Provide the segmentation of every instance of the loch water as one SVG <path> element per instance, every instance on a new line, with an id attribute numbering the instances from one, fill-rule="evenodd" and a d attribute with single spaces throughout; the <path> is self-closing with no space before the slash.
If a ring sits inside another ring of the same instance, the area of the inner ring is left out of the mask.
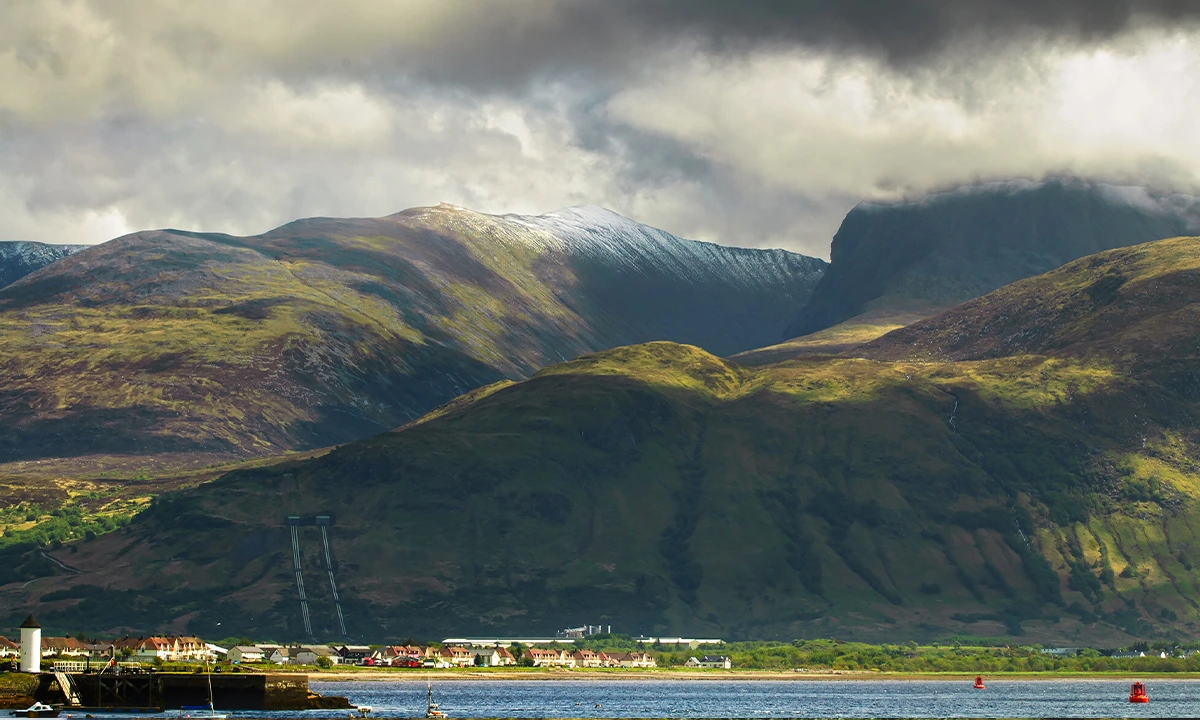
<path id="1" fill-rule="evenodd" d="M 834 681 L 802 680 L 758 681 L 683 680 L 652 681 L 646 680 L 443 681 L 434 683 L 435 699 L 452 719 L 491 717 L 549 718 L 616 718 L 967 717 L 1200 717 L 1200 680 L 1147 680 L 1150 704 L 1138 705 L 1128 703 L 1130 680 L 987 680 L 987 690 L 974 690 L 969 680 L 856 680 Z M 425 682 L 358 681 L 354 682 L 311 682 L 312 689 L 326 695 L 344 695 L 357 705 L 370 705 L 377 717 L 421 717 L 425 707 Z M 345 717 L 346 711 L 306 712 L 305 717 Z M 266 717 L 272 713 L 246 713 Z"/>

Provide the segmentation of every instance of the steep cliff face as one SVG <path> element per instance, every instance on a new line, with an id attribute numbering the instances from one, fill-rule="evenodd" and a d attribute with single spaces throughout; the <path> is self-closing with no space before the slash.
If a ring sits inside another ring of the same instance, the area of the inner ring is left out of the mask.
<path id="1" fill-rule="evenodd" d="M 684 240 L 597 208 L 576 208 L 538 217 L 486 215 L 446 205 L 372 219 L 312 219 L 297 221 L 259 236 L 240 237 L 169 230 L 137 233 L 76 253 L 0 291 L 0 462 L 111 453 L 146 456 L 171 454 L 220 458 L 258 456 L 349 441 L 401 425 L 460 394 L 496 380 L 525 378 L 541 367 L 596 350 L 659 338 L 700 344 L 724 355 L 768 343 L 804 304 L 825 263 L 783 251 L 747 250 Z"/>
<path id="2" fill-rule="evenodd" d="M 88 247 L 84 245 L 53 245 L 35 242 L 15 241 L 1 241 L 0 246 L 0 289 L 53 262 Z"/>
<path id="3" fill-rule="evenodd" d="M 1155 196 L 1141 189 L 1080 182 L 1052 181 L 1040 184 L 1007 182 L 964 188 L 912 202 L 892 204 L 861 204 L 849 213 L 832 241 L 830 266 L 806 306 L 783 335 L 788 338 L 815 333 L 866 312 L 880 316 L 921 314 L 928 315 L 1021 279 L 1049 271 L 1065 263 L 1096 252 L 1184 234 L 1200 229 L 1200 200 L 1186 196 Z"/>
<path id="4" fill-rule="evenodd" d="M 577 285 L 560 295 L 561 300 L 620 341 L 614 345 L 666 339 L 697 345 L 721 357 L 774 342 L 772 332 L 790 307 L 802 308 L 828 265 L 823 261 L 783 250 L 745 249 L 679 239 L 663 231 L 640 224 L 600 207 L 572 208 L 538 217 L 505 217 L 556 237 L 560 243 L 548 254 L 573 272 Z"/>

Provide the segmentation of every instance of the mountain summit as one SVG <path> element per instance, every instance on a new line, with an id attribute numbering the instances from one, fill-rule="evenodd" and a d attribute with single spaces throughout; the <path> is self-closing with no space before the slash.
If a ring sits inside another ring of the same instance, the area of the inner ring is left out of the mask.
<path id="1" fill-rule="evenodd" d="M 0 288 L 9 285 L 25 276 L 62 258 L 89 247 L 85 245 L 62 245 L 20 241 L 0 241 Z"/>
<path id="2" fill-rule="evenodd" d="M 0 291 L 0 461 L 109 454 L 150 456 L 187 453 L 190 462 L 263 455 L 346 442 L 403 424 L 464 392 L 498 380 L 526 378 L 543 366 L 619 345 L 662 339 L 693 343 L 723 355 L 769 343 L 802 307 L 826 263 L 782 250 L 751 250 L 685 240 L 598 208 L 572 208 L 541 216 L 493 216 L 442 204 L 372 219 L 306 218 L 251 238 L 170 230 L 136 233 L 78 252 Z"/>
<path id="3" fill-rule="evenodd" d="M 879 317 L 928 315 L 1024 278 L 1039 274 L 1091 253 L 1200 231 L 1200 199 L 1188 196 L 1158 196 L 1139 188 L 1074 181 L 1054 180 L 1042 183 L 1012 181 L 967 187 L 926 197 L 920 201 L 889 204 L 861 203 L 848 214 L 832 241 L 830 266 L 806 306 L 785 331 L 784 339 L 814 333 L 864 313 Z"/>

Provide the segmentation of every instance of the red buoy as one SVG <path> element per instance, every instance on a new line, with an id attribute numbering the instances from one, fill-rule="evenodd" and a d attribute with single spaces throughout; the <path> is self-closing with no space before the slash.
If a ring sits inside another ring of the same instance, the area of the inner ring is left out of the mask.
<path id="1" fill-rule="evenodd" d="M 983 682 L 982 676 L 976 676 L 974 683 L 974 689 L 985 689 L 985 686 Z"/>
<path id="2" fill-rule="evenodd" d="M 1138 682 L 1134 682 L 1131 687 L 1129 698 L 1129 703 L 1148 703 L 1148 697 L 1144 683 Z"/>

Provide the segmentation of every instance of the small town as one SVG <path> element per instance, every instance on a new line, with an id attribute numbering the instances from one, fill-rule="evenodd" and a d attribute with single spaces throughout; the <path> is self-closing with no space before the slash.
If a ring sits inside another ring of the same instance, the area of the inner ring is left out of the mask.
<path id="1" fill-rule="evenodd" d="M 73 672 L 84 671 L 110 663 L 129 669 L 184 663 L 243 666 L 305 666 L 319 669 L 340 666 L 443 669 L 474 667 L 615 668 L 658 668 L 656 657 L 643 650 L 609 652 L 577 646 L 576 642 L 597 634 L 595 625 L 568 629 L 553 637 L 495 638 L 449 638 L 439 643 L 395 645 L 309 644 L 262 643 L 225 645 L 209 642 L 195 636 L 141 636 L 102 640 L 89 637 L 42 637 L 36 620 L 31 615 L 23 626 L 21 638 L 13 640 L 0 635 L 0 670 L 19 661 L 24 644 L 37 644 L 41 647 L 40 660 L 55 670 Z M 693 648 L 722 644 L 720 640 L 645 636 L 631 639 L 639 646 L 648 645 Z M 732 669 L 729 656 L 699 653 L 683 662 L 684 667 L 699 669 Z"/>
<path id="2" fill-rule="evenodd" d="M 295 665 L 325 667 L 336 665 L 417 668 L 493 667 L 511 666 L 587 668 L 657 668 L 655 658 L 646 652 L 607 653 L 587 649 L 489 646 L 469 645 L 281 645 L 267 643 L 224 647 L 189 636 L 152 636 L 88 642 L 71 637 L 48 637 L 41 639 L 42 658 L 56 666 L 106 662 L 113 657 L 123 664 L 230 662 L 237 665 Z M 19 657 L 22 643 L 0 636 L 0 660 Z M 728 657 L 706 655 L 695 659 L 694 667 L 731 667 Z"/>

